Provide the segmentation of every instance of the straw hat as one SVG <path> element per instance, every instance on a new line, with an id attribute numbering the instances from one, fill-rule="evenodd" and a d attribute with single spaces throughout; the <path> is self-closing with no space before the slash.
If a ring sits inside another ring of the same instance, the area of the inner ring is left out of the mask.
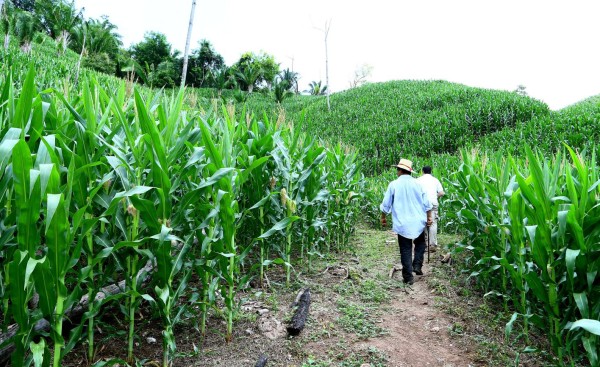
<path id="1" fill-rule="evenodd" d="M 414 172 L 412 168 L 412 161 L 405 159 L 401 159 L 399 163 L 397 165 L 393 165 L 393 167 L 395 167 L 412 173 L 413 172 Z"/>

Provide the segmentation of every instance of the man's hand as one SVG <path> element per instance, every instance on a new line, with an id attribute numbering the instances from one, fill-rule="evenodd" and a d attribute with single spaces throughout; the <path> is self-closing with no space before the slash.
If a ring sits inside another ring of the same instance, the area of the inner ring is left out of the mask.
<path id="1" fill-rule="evenodd" d="M 427 225 L 428 227 L 432 225 L 433 224 L 433 220 L 432 217 L 428 216 L 427 219 Z"/>
<path id="2" fill-rule="evenodd" d="M 385 214 L 382 214 L 381 219 L 381 224 L 384 228 L 385 226 L 386 228 L 387 222 Z"/>

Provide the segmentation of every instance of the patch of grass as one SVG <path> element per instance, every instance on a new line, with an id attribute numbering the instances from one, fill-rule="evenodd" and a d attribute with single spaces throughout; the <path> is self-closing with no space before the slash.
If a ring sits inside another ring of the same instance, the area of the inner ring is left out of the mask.
<path id="1" fill-rule="evenodd" d="M 348 297 L 356 294 L 357 290 L 355 286 L 354 282 L 347 280 L 334 285 L 333 290 L 339 295 Z"/>
<path id="2" fill-rule="evenodd" d="M 273 312 L 277 312 L 279 309 L 279 299 L 276 293 L 271 293 L 265 296 L 265 303 L 269 308 L 273 310 Z"/>
<path id="3" fill-rule="evenodd" d="M 382 284 L 376 281 L 371 279 L 367 279 L 361 284 L 361 288 L 359 293 L 361 301 L 365 302 L 376 303 L 382 303 L 387 301 L 391 299 L 390 293 Z"/>
<path id="4" fill-rule="evenodd" d="M 314 356 L 310 356 L 301 366 L 302 367 L 327 367 L 332 366 L 331 361 L 326 360 L 326 361 L 316 359 Z"/>
<path id="5" fill-rule="evenodd" d="M 328 339 L 333 336 L 337 335 L 336 326 L 331 322 L 314 325 L 313 329 L 310 334 L 309 339 L 312 341 L 316 341 L 324 339 Z"/>
<path id="6" fill-rule="evenodd" d="M 374 347 L 370 347 L 366 350 L 360 351 L 357 353 L 353 353 L 347 357 L 347 359 L 339 364 L 340 367 L 359 367 L 366 363 L 367 363 L 372 367 L 383 367 L 387 366 L 388 356 L 382 351 Z"/>
<path id="7" fill-rule="evenodd" d="M 359 338 L 366 339 L 382 335 L 386 333 L 384 329 L 376 325 L 372 320 L 372 313 L 367 307 L 356 303 L 350 302 L 342 298 L 338 301 L 337 305 L 341 315 L 342 315 L 338 320 L 343 330 L 350 333 L 355 333 Z"/>

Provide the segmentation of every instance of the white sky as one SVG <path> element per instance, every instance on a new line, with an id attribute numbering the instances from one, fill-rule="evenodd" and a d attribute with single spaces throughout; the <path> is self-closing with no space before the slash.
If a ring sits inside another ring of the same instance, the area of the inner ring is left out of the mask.
<path id="1" fill-rule="evenodd" d="M 524 85 L 529 96 L 547 102 L 551 109 L 558 109 L 600 93 L 600 0 L 378 0 L 363 1 L 353 0 L 197 0 L 191 47 L 197 49 L 200 39 L 207 39 L 229 66 L 237 61 L 242 53 L 263 51 L 274 56 L 282 70 L 289 67 L 300 74 L 300 90 L 306 89 L 311 81 L 326 81 L 324 26 L 330 21 L 328 43 L 330 91 L 334 92 L 348 88 L 356 70 L 363 64 L 372 66 L 371 82 L 406 79 L 417 80 L 445 80 L 476 87 L 514 91 L 518 85 Z M 146 31 L 157 31 L 165 34 L 175 49 L 184 51 L 192 0 L 74 0 L 78 8 L 85 7 L 85 18 L 97 18 L 104 14 L 116 25 L 126 47 L 142 40 Z"/>

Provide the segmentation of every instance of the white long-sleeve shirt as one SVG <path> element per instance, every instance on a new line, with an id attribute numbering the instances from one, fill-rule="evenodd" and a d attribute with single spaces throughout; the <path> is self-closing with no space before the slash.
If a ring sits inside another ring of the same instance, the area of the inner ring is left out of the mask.
<path id="1" fill-rule="evenodd" d="M 408 175 L 402 175 L 389 184 L 380 207 L 381 211 L 387 214 L 392 213 L 393 227 L 394 232 L 406 238 L 413 239 L 417 238 L 424 230 L 427 222 L 427 211 L 431 210 L 432 206 L 423 188 L 416 179 Z"/>
<path id="2" fill-rule="evenodd" d="M 423 187 L 427 195 L 429 200 L 432 205 L 437 207 L 439 205 L 438 200 L 438 193 L 443 192 L 443 188 L 439 180 L 430 174 L 424 174 L 416 180 L 423 186 Z"/>

